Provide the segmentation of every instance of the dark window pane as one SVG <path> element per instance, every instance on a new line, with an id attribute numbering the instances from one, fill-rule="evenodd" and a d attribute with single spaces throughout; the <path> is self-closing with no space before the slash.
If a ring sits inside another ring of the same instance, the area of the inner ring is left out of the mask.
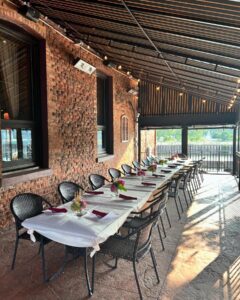
<path id="1" fill-rule="evenodd" d="M 30 64 L 30 46 L 13 38 L 9 38 L 0 33 L 0 95 L 1 117 L 3 120 L 8 118 L 12 120 L 32 120 L 32 110 L 30 90 L 31 77 Z"/>
<path id="2" fill-rule="evenodd" d="M 105 113 L 105 100 L 106 102 L 105 95 L 105 81 L 106 79 L 99 77 L 97 77 L 97 124 L 100 125 L 105 125 L 105 118 L 106 120 Z"/>

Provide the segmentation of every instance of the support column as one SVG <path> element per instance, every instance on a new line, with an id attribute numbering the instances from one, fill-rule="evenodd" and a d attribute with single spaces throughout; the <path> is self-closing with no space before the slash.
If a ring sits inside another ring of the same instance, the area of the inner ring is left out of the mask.
<path id="1" fill-rule="evenodd" d="M 140 125 L 138 122 L 138 161 L 141 162 L 141 132 Z"/>
<path id="2" fill-rule="evenodd" d="M 185 126 L 183 127 L 182 128 L 182 153 L 186 155 L 188 155 L 188 128 L 189 127 Z"/>
<path id="3" fill-rule="evenodd" d="M 236 150 L 237 136 L 237 131 L 235 126 L 233 129 L 233 174 L 236 175 L 236 162 L 237 164 L 236 158 L 236 154 L 237 148 Z"/>

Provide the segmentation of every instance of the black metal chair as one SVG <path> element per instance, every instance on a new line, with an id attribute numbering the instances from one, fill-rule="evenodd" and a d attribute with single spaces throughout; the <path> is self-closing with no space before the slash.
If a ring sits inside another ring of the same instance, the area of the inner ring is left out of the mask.
<path id="1" fill-rule="evenodd" d="M 21 239 L 30 241 L 30 236 L 25 228 L 21 225 L 24 220 L 41 214 L 44 208 L 44 204 L 51 207 L 50 203 L 40 196 L 35 194 L 29 193 L 22 193 L 24 194 L 19 194 L 12 199 L 10 204 L 10 208 L 15 220 L 16 232 L 16 238 L 13 258 L 11 267 L 12 271 L 14 269 L 17 252 L 19 241 Z M 42 261 L 42 265 L 43 277 L 45 283 L 47 279 L 45 264 L 44 246 L 51 241 L 36 232 L 34 234 L 36 241 L 40 243 L 39 251 L 41 252 Z"/>
<path id="2" fill-rule="evenodd" d="M 154 223 L 156 223 L 159 217 L 159 211 L 154 211 L 153 213 L 142 218 L 135 217 L 138 221 L 136 226 L 132 224 L 132 225 L 128 227 L 130 229 L 130 233 L 124 236 L 117 234 L 111 237 L 104 243 L 100 247 L 100 253 L 112 256 L 115 260 L 115 264 L 114 268 L 117 268 L 117 262 L 119 258 L 127 260 L 132 262 L 137 286 L 140 298 L 143 299 L 139 282 L 136 267 L 136 263 L 148 253 L 150 252 L 154 268 L 158 283 L 160 282 L 159 277 L 156 266 L 156 261 L 154 253 L 152 248 L 151 241 L 151 234 Z"/>
<path id="3" fill-rule="evenodd" d="M 58 191 L 61 197 L 62 202 L 63 204 L 72 201 L 74 198 L 76 193 L 82 190 L 84 190 L 83 187 L 73 182 L 69 181 L 62 181 L 58 186 Z"/>
<path id="4" fill-rule="evenodd" d="M 179 218 L 180 220 L 181 218 L 181 217 L 177 202 L 177 198 L 179 201 L 179 203 L 182 211 L 183 213 L 183 208 L 179 194 L 179 187 L 182 179 L 184 175 L 183 173 L 177 173 L 179 174 L 175 174 L 172 179 L 172 184 L 170 186 L 168 193 L 168 197 L 174 198 L 175 203 L 177 211 Z"/>
<path id="5" fill-rule="evenodd" d="M 110 168 L 109 167 L 108 172 L 110 176 L 112 181 L 114 181 L 114 180 L 119 178 L 123 175 L 124 175 L 121 171 L 115 168 Z"/>
<path id="6" fill-rule="evenodd" d="M 169 184 L 171 183 L 168 183 L 161 188 L 160 188 L 155 191 L 151 199 L 147 201 L 147 206 L 142 210 L 138 212 L 132 212 L 125 223 L 123 225 L 124 228 L 132 227 L 132 226 L 136 227 L 140 221 L 140 218 L 146 217 L 146 216 L 151 214 L 157 211 L 159 212 L 159 218 L 161 222 L 163 230 L 164 230 L 164 234 L 166 237 L 166 234 L 164 226 L 162 221 L 161 214 L 163 213 L 166 206 L 166 193 L 168 192 Z M 162 250 L 164 250 L 164 246 L 161 232 L 158 220 L 154 223 L 154 228 L 157 228 L 159 235 L 160 241 L 162 246 Z M 138 218 L 135 217 L 138 216 Z"/>
<path id="7" fill-rule="evenodd" d="M 130 165 L 126 164 L 122 164 L 121 167 L 124 173 L 124 175 L 128 175 L 132 174 L 134 170 L 133 169 Z"/>
<path id="8" fill-rule="evenodd" d="M 154 197 L 158 196 L 160 200 L 160 207 L 161 213 L 159 218 L 161 223 L 164 235 L 165 238 L 166 236 L 166 232 L 162 217 L 163 212 L 165 212 L 169 226 L 171 229 L 171 224 L 167 208 L 168 194 L 169 189 L 172 183 L 173 182 L 169 181 L 164 184 L 164 185 L 157 189 L 156 193 Z M 164 246 L 162 242 L 162 247 L 164 251 Z M 159 227 L 158 226 L 158 231 L 160 231 Z"/>
<path id="9" fill-rule="evenodd" d="M 143 159 L 142 162 L 145 168 L 146 167 L 147 167 L 151 165 L 151 164 L 148 159 Z"/>
<path id="10" fill-rule="evenodd" d="M 132 163 L 134 167 L 135 171 L 140 170 L 140 169 L 143 170 L 148 170 L 142 166 L 144 165 L 142 165 L 137 161 L 133 161 Z"/>
<path id="11" fill-rule="evenodd" d="M 190 179 L 192 171 L 192 169 L 191 167 L 187 167 L 183 169 L 183 174 L 184 174 L 180 184 L 179 189 L 182 190 L 185 198 L 185 201 L 188 207 L 187 194 L 185 193 L 188 193 L 188 196 L 191 203 L 192 201 L 193 195 L 190 186 Z"/>
<path id="12" fill-rule="evenodd" d="M 95 190 L 103 186 L 104 184 L 105 186 L 105 181 L 110 182 L 108 179 L 101 175 L 97 174 L 90 174 L 89 177 L 89 181 L 91 186 L 93 190 Z"/>

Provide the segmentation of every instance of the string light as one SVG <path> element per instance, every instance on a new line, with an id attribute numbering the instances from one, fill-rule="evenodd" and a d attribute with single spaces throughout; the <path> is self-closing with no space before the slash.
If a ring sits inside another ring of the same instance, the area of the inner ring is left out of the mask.
<path id="1" fill-rule="evenodd" d="M 179 95 L 181 98 L 183 96 L 183 92 L 180 92 Z"/>
<path id="2" fill-rule="evenodd" d="M 121 70 L 122 68 L 121 64 L 120 66 L 119 64 L 118 69 Z"/>
<path id="3" fill-rule="evenodd" d="M 137 82 L 140 82 L 140 79 L 137 79 Z"/>
<path id="4" fill-rule="evenodd" d="M 127 75 L 130 75 L 131 74 L 130 71 L 127 71 Z"/>
<path id="5" fill-rule="evenodd" d="M 202 103 L 206 103 L 206 100 L 204 99 L 203 98 Z"/>
<path id="6" fill-rule="evenodd" d="M 159 91 L 160 90 L 160 86 L 157 86 L 156 89 L 156 91 Z"/>
<path id="7" fill-rule="evenodd" d="M 108 58 L 105 54 L 104 59 L 105 60 L 109 59 Z"/>

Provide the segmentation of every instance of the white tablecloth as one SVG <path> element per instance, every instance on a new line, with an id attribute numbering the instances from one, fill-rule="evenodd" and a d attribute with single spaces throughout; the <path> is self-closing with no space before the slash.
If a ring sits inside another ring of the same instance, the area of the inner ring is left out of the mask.
<path id="1" fill-rule="evenodd" d="M 171 173 L 165 174 L 164 178 L 150 176 L 146 176 L 144 180 L 149 182 L 156 183 L 156 186 L 142 186 L 140 177 L 136 176 L 129 176 L 124 179 L 127 190 L 126 192 L 121 192 L 122 194 L 130 196 L 137 197 L 137 200 L 125 200 L 111 196 L 110 184 L 98 189 L 104 191 L 104 194 L 96 195 L 84 195 L 83 198 L 88 202 L 87 211 L 90 212 L 81 217 L 76 217 L 70 208 L 71 202 L 61 206 L 67 208 L 67 213 L 52 213 L 46 212 L 32 218 L 26 219 L 22 224 L 23 226 L 31 231 L 35 231 L 48 238 L 62 244 L 77 247 L 93 247 L 96 252 L 99 248 L 99 245 L 117 232 L 132 211 L 137 211 L 144 205 L 151 195 L 154 190 L 162 185 L 178 171 L 181 167 L 176 168 L 178 169 L 172 169 Z M 93 209 L 108 213 L 111 212 L 110 217 L 100 218 L 94 216 L 91 212 Z M 157 173 L 161 170 L 158 168 Z"/>

